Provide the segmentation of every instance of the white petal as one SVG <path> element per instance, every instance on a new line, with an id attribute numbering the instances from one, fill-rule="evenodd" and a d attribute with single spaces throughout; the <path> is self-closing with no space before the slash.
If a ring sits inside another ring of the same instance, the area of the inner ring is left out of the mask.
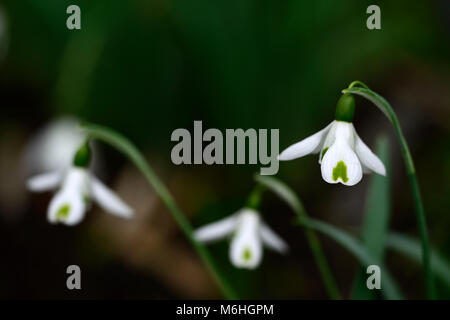
<path id="1" fill-rule="evenodd" d="M 67 169 L 72 163 L 73 157 L 80 146 L 85 140 L 85 134 L 77 128 L 79 123 L 76 118 L 68 117 L 63 117 L 52 121 L 37 133 L 33 137 L 25 150 L 25 161 L 28 172 L 41 172 Z"/>
<path id="2" fill-rule="evenodd" d="M 348 123 L 339 126 L 336 131 L 336 139 L 334 143 L 327 151 L 322 159 L 321 170 L 322 176 L 325 181 L 329 183 L 336 183 L 340 182 L 349 186 L 357 184 L 362 179 L 362 168 L 359 160 L 355 153 L 350 146 L 354 143 L 354 136 L 352 124 Z"/>
<path id="3" fill-rule="evenodd" d="M 363 174 L 369 174 L 373 172 L 368 168 L 366 167 L 361 163 Z"/>
<path id="4" fill-rule="evenodd" d="M 47 214 L 49 222 L 54 223 L 61 222 L 68 225 L 74 225 L 80 223 L 84 217 L 89 199 L 89 174 L 86 169 L 75 167 L 69 168 L 69 170 L 62 184 L 61 190 L 54 196 L 49 205 Z"/>
<path id="5" fill-rule="evenodd" d="M 71 167 L 68 172 L 62 184 L 62 189 L 72 192 L 76 194 L 80 194 L 83 197 L 90 198 L 90 174 L 85 168 L 75 167 Z"/>
<path id="6" fill-rule="evenodd" d="M 272 249 L 281 253 L 286 253 L 288 250 L 288 246 L 281 237 L 280 237 L 273 231 L 264 223 L 262 223 L 260 229 L 260 235 L 263 242 L 266 246 Z"/>
<path id="7" fill-rule="evenodd" d="M 355 149 L 356 154 L 364 167 L 374 172 L 384 176 L 386 175 L 386 170 L 384 165 L 382 162 L 369 148 L 360 138 L 357 134 L 356 136 Z"/>
<path id="8" fill-rule="evenodd" d="M 321 164 L 322 159 L 326 151 L 334 144 L 336 137 L 336 129 L 340 127 L 341 123 L 340 121 L 333 121 L 332 125 L 325 137 L 323 144 L 321 144 L 321 148 L 319 156 L 319 164 Z"/>
<path id="9" fill-rule="evenodd" d="M 117 216 L 125 218 L 129 218 L 134 214 L 133 210 L 112 191 L 99 180 L 95 176 L 91 176 L 91 190 L 93 199 L 106 211 Z"/>
<path id="10" fill-rule="evenodd" d="M 295 159 L 304 156 L 308 154 L 315 153 L 319 152 L 321 148 L 321 144 L 323 142 L 328 131 L 330 129 L 334 122 L 331 122 L 328 126 L 316 133 L 290 146 L 281 153 L 277 158 L 282 161 Z"/>
<path id="11" fill-rule="evenodd" d="M 195 238 L 199 241 L 204 242 L 208 242 L 221 239 L 229 235 L 233 232 L 236 227 L 237 222 L 239 217 L 236 213 L 230 216 L 213 223 L 204 226 L 196 230 L 194 234 Z"/>
<path id="12" fill-rule="evenodd" d="M 254 269 L 259 265 L 262 259 L 263 252 L 262 251 L 262 245 L 259 231 L 260 225 L 260 216 L 252 210 L 246 210 L 248 211 L 240 215 L 236 232 L 231 241 L 229 255 L 230 255 L 230 259 L 233 265 L 238 268 Z"/>
<path id="13" fill-rule="evenodd" d="M 61 222 L 67 225 L 73 226 L 81 222 L 84 217 L 86 209 L 86 203 L 81 194 L 72 191 L 62 190 L 55 195 L 51 201 L 48 210 L 47 215 L 49 223 L 54 223 Z"/>
<path id="14" fill-rule="evenodd" d="M 48 191 L 56 188 L 62 181 L 63 174 L 59 171 L 53 171 L 55 172 L 50 172 L 34 176 L 28 179 L 26 185 L 28 190 L 35 192 Z"/>

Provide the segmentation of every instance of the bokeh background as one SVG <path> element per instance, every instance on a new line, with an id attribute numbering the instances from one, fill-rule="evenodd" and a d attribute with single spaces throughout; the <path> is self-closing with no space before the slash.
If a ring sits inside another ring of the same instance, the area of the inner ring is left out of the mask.
<path id="1" fill-rule="evenodd" d="M 57 117 L 69 115 L 111 127 L 126 135 L 143 151 L 196 227 L 228 215 L 240 208 L 254 185 L 252 175 L 260 169 L 258 165 L 173 165 L 170 159 L 172 130 L 182 127 L 193 131 L 193 120 L 202 120 L 204 128 L 280 128 L 280 149 L 324 127 L 333 119 L 335 105 L 341 90 L 354 80 L 362 80 L 389 100 L 397 112 L 415 160 L 427 215 L 432 245 L 445 256 L 450 256 L 450 62 L 450 2 L 445 0 L 346 1 L 206 0 L 186 1 L 178 0 L 82 1 L 2 0 L 0 6 L 0 298 L 11 299 L 81 298 L 92 299 L 114 298 L 125 299 L 220 298 L 220 293 L 196 255 L 165 208 L 140 174 L 121 154 L 104 145 L 97 146 L 104 161 L 99 175 L 138 211 L 135 219 L 124 221 L 94 207 L 81 225 L 72 228 L 47 224 L 45 211 L 52 194 L 30 194 L 25 188 L 26 170 L 23 165 L 24 150 L 38 130 Z M 223 241 L 209 247 L 232 284 L 243 298 L 318 299 L 327 297 L 302 229 L 292 224 L 293 212 L 276 197 L 269 194 L 264 197 L 262 212 L 265 220 L 291 245 L 290 255 L 282 256 L 266 250 L 262 265 L 254 272 L 238 270 L 230 265 L 227 254 L 228 244 Z M 281 163 L 278 176 L 300 194 L 310 215 L 356 233 L 361 224 L 369 177 L 353 188 L 327 184 L 321 178 L 316 156 Z M 391 154 L 392 212 L 389 228 L 416 237 L 417 230 L 410 190 L 396 139 L 388 122 L 370 103 L 358 98 L 355 125 L 359 134 L 371 148 L 380 132 L 389 137 Z M 358 265 L 354 258 L 330 239 L 320 236 L 343 297 L 349 297 Z M 387 263 L 407 298 L 424 298 L 424 289 L 420 267 L 401 256 L 388 252 Z M 66 290 L 66 266 L 76 264 L 82 268 L 82 291 Z M 82 29 L 71 31 L 66 28 L 66 7 L 78 3 L 82 13 Z M 371 3 L 381 6 L 382 30 L 368 30 L 366 9 Z M 448 289 L 439 287 L 440 297 L 450 297 Z"/>

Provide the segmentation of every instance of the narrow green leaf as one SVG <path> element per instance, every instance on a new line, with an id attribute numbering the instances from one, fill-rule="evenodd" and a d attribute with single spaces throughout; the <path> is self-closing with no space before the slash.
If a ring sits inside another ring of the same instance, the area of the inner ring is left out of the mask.
<path id="1" fill-rule="evenodd" d="M 420 241 L 416 239 L 397 233 L 389 233 L 387 236 L 386 243 L 387 247 L 400 253 L 408 257 L 420 265 L 422 262 L 422 254 Z M 437 251 L 432 249 L 431 252 L 431 266 L 436 276 L 440 278 L 446 286 L 450 288 L 450 265 L 449 261 L 438 253 Z"/>
<path id="2" fill-rule="evenodd" d="M 141 172 L 160 198 L 165 204 L 176 221 L 192 245 L 208 268 L 219 285 L 225 297 L 229 299 L 236 299 L 237 296 L 214 261 L 205 247 L 194 238 L 193 233 L 193 229 L 183 212 L 179 208 L 169 191 L 149 165 L 144 157 L 131 141 L 122 135 L 108 128 L 92 124 L 81 124 L 82 130 L 86 132 L 89 138 L 95 138 L 109 144 L 121 152 L 132 161 Z"/>
<path id="3" fill-rule="evenodd" d="M 390 193 L 389 182 L 390 178 L 389 161 L 389 145 L 386 137 L 378 137 L 376 145 L 376 153 L 386 167 L 387 172 L 386 176 L 377 175 L 375 174 L 371 176 L 367 199 L 365 204 L 366 208 L 364 218 L 361 235 L 361 240 L 366 249 L 379 261 L 383 261 L 384 255 L 385 238 L 388 227 L 390 212 Z M 354 281 L 353 291 L 352 295 L 353 299 L 362 300 L 375 299 L 377 294 L 374 291 L 367 288 L 366 281 L 367 275 L 365 270 L 361 269 L 357 274 Z"/>
<path id="4" fill-rule="evenodd" d="M 305 228 L 305 233 L 310 247 L 329 296 L 333 299 L 341 299 L 341 296 L 335 280 L 327 261 L 319 240 L 315 232 L 309 228 Z M 307 214 L 298 198 L 293 191 L 288 188 L 284 183 L 273 177 L 256 175 L 255 180 L 262 185 L 269 189 L 276 194 L 282 199 L 284 199 L 296 214 L 299 217 L 303 217 L 307 218 Z"/>
<path id="5" fill-rule="evenodd" d="M 257 181 L 264 185 L 287 203 L 297 215 L 298 221 L 302 226 L 318 231 L 330 237 L 351 253 L 359 262 L 365 268 L 370 265 L 374 264 L 380 267 L 382 274 L 382 294 L 388 299 L 404 299 L 389 271 L 380 261 L 371 255 L 361 243 L 361 242 L 346 232 L 339 229 L 331 225 L 309 218 L 303 206 L 299 197 L 285 184 L 274 177 L 262 176 L 256 178 Z"/>
<path id="6" fill-rule="evenodd" d="M 300 219 L 299 223 L 306 226 L 323 233 L 331 238 L 341 245 L 342 247 L 346 249 L 358 260 L 362 267 L 366 268 L 370 265 L 378 265 L 381 270 L 382 287 L 381 292 L 386 298 L 395 300 L 404 299 L 388 269 L 381 261 L 370 254 L 360 241 L 346 232 L 326 223 L 309 218 L 310 219 Z"/>

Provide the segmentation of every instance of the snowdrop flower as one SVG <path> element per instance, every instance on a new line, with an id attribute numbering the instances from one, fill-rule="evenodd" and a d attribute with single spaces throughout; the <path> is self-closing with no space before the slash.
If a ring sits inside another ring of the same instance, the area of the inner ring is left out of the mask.
<path id="1" fill-rule="evenodd" d="M 326 182 L 334 184 L 339 182 L 345 185 L 350 186 L 357 184 L 362 178 L 363 173 L 375 172 L 381 175 L 385 175 L 386 171 L 384 166 L 380 159 L 373 153 L 357 134 L 352 122 L 354 113 L 355 105 L 354 97 L 350 94 L 345 94 L 339 99 L 336 110 L 336 120 L 332 122 L 325 128 L 301 141 L 290 146 L 281 153 L 278 158 L 283 161 L 290 160 L 302 157 L 308 154 L 320 153 L 319 159 L 322 177 Z"/>
<path id="2" fill-rule="evenodd" d="M 254 269 L 260 264 L 263 254 L 263 244 L 272 249 L 281 253 L 285 253 L 288 249 L 284 241 L 267 226 L 262 220 L 257 211 L 249 208 L 244 208 L 228 217 L 200 228 L 195 233 L 195 237 L 198 241 L 205 242 L 209 242 L 231 236 L 231 242 L 229 252 L 230 259 L 233 265 L 238 268 Z"/>
<path id="3" fill-rule="evenodd" d="M 31 177 L 27 182 L 27 186 L 29 190 L 38 192 L 43 191 L 52 190 L 60 187 L 59 191 L 55 194 L 50 203 L 47 212 L 47 217 L 49 222 L 54 224 L 60 222 L 67 225 L 72 226 L 81 222 L 86 212 L 93 201 L 97 202 L 104 210 L 121 217 L 128 218 L 133 215 L 133 210 L 118 197 L 114 192 L 104 185 L 101 181 L 88 171 L 88 167 L 91 156 L 90 146 L 86 143 L 79 149 L 74 158 L 73 165 L 66 171 L 57 170 Z"/>

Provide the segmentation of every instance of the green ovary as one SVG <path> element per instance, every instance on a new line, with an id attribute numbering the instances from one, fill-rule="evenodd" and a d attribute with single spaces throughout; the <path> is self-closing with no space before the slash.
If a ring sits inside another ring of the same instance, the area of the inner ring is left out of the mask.
<path id="1" fill-rule="evenodd" d="M 70 211 L 71 208 L 69 204 L 63 204 L 65 205 L 61 206 L 56 215 L 56 218 L 60 220 L 64 220 L 68 218 Z"/>
<path id="2" fill-rule="evenodd" d="M 343 161 L 342 160 L 337 163 L 336 167 L 333 168 L 333 175 L 332 177 L 334 181 L 337 181 L 340 177 L 343 182 L 347 182 L 348 181 L 347 172 L 347 167 Z"/>
<path id="3" fill-rule="evenodd" d="M 246 248 L 243 253 L 243 258 L 245 261 L 249 261 L 250 260 L 252 255 L 250 249 L 248 248 Z"/>

